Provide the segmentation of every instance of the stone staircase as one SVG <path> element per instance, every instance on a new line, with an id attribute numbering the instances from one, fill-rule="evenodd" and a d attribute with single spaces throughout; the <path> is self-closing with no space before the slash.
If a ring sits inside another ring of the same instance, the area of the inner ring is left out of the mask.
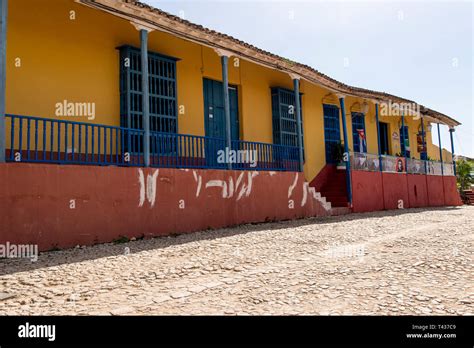
<path id="1" fill-rule="evenodd" d="M 346 183 L 346 174 L 345 170 L 338 170 L 336 169 L 329 177 L 327 181 L 323 185 L 320 190 L 322 196 L 323 196 L 331 203 L 332 207 L 348 207 L 348 203 Z"/>
<path id="2" fill-rule="evenodd" d="M 474 191 L 472 190 L 468 191 L 464 191 L 465 194 L 467 198 L 467 201 L 465 203 L 472 205 L 474 205 Z"/>

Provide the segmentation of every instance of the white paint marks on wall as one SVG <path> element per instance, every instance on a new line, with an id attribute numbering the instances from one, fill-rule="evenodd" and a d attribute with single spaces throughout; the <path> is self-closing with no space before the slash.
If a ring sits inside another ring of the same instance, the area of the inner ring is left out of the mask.
<path id="1" fill-rule="evenodd" d="M 303 182 L 303 197 L 301 203 L 301 205 L 302 207 L 306 205 L 307 201 L 307 196 L 308 190 L 306 189 L 310 186 L 307 185 L 309 184 L 305 182 L 304 184 Z"/>
<path id="2" fill-rule="evenodd" d="M 142 169 L 139 169 L 139 178 L 140 192 L 139 203 L 139 207 L 141 207 L 144 205 L 145 199 L 145 193 L 146 195 L 145 188 L 145 183 L 144 174 Z"/>
<path id="3" fill-rule="evenodd" d="M 149 203 L 152 208 L 155 204 L 156 200 L 156 190 L 157 178 L 159 173 L 159 169 L 154 171 L 153 175 L 148 174 L 145 183 L 145 178 L 143 170 L 139 168 L 139 180 L 140 188 L 139 207 L 143 207 L 145 202 L 145 198 Z"/>
<path id="4" fill-rule="evenodd" d="M 214 187 L 218 187 L 222 189 L 222 197 L 226 199 L 233 198 L 237 193 L 237 202 L 244 197 L 249 197 L 252 191 L 253 183 L 253 179 L 260 174 L 257 172 L 247 172 L 247 184 L 243 183 L 243 179 L 246 173 L 241 173 L 235 183 L 233 177 L 229 177 L 228 181 L 222 180 L 211 180 L 206 183 L 206 189 Z M 199 186 L 200 184 L 196 173 L 195 179 L 198 183 L 198 188 L 197 197 L 199 194 L 200 190 Z"/>
<path id="5" fill-rule="evenodd" d="M 228 189 L 229 187 L 228 198 L 233 197 L 234 193 L 234 181 L 232 177 L 230 177 L 229 180 Z"/>
<path id="6" fill-rule="evenodd" d="M 206 183 L 206 189 L 209 188 L 214 187 L 218 187 L 222 188 L 222 197 L 224 198 L 228 198 L 227 182 L 226 182 L 222 180 L 211 180 Z"/>
<path id="7" fill-rule="evenodd" d="M 248 173 L 248 186 L 246 192 L 246 197 L 249 197 L 252 191 L 253 183 L 253 179 L 260 174 L 258 172 L 254 172 L 252 173 Z"/>
<path id="8" fill-rule="evenodd" d="M 252 191 L 253 183 L 253 179 L 260 174 L 258 172 L 254 172 L 250 173 L 250 172 L 246 175 L 248 175 L 248 180 L 247 185 L 244 184 L 243 183 L 242 188 L 238 195 L 237 200 L 238 202 L 245 194 L 245 197 L 249 197 Z M 240 181 L 239 184 L 240 186 Z"/>
<path id="9" fill-rule="evenodd" d="M 299 175 L 299 173 L 296 173 L 294 181 L 290 186 L 288 190 L 288 198 L 290 198 L 292 194 L 295 187 L 296 187 Z"/>
<path id="10" fill-rule="evenodd" d="M 246 173 L 242 172 L 237 179 L 236 184 L 236 191 L 239 188 L 243 178 L 245 174 Z"/>
<path id="11" fill-rule="evenodd" d="M 196 193 L 196 197 L 199 197 L 201 191 L 202 185 L 202 176 L 197 174 L 197 171 L 194 170 L 193 172 L 194 180 L 196 181 L 197 185 Z"/>

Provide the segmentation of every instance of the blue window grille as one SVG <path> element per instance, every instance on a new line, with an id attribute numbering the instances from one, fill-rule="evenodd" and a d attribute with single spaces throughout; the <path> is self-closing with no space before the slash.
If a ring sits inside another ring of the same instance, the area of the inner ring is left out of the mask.
<path id="1" fill-rule="evenodd" d="M 358 131 L 358 130 L 362 130 L 366 137 L 365 124 L 365 116 L 363 113 L 353 112 L 352 113 L 353 146 L 354 152 L 361 153 L 359 152 L 367 153 L 367 143 L 365 139 L 361 141 Z M 362 150 L 360 146 L 362 142 Z"/>
<path id="2" fill-rule="evenodd" d="M 153 52 L 149 52 L 149 94 L 150 116 L 150 132 L 169 133 L 177 134 L 178 126 L 177 83 L 176 58 L 166 56 Z M 143 98 L 141 56 L 141 51 L 137 48 L 130 46 L 119 47 L 120 53 L 120 101 L 121 127 L 139 130 L 143 130 L 143 115 L 142 102 Z M 131 147 L 133 141 L 133 148 L 142 151 L 142 136 L 132 136 L 127 139 L 126 148 Z M 151 146 L 152 150 L 157 151 L 161 151 L 172 152 L 176 145 L 169 143 L 164 146 Z M 153 136 L 150 141 L 154 141 Z"/>
<path id="3" fill-rule="evenodd" d="M 294 148 L 298 151 L 298 126 L 296 110 L 295 95 L 294 91 L 278 87 L 271 88 L 272 106 L 273 139 L 273 143 L 279 145 L 290 146 Z M 304 144 L 303 129 L 302 99 L 301 101 L 302 94 L 300 94 L 300 107 L 302 136 L 302 144 Z"/>

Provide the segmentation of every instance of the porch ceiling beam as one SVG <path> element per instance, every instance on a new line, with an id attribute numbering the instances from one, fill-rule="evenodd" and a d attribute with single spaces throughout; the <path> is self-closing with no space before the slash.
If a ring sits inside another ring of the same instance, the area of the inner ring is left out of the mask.
<path id="1" fill-rule="evenodd" d="M 6 60 L 7 20 L 8 4 L 8 0 L 0 0 L 0 163 L 4 163 L 6 154 L 5 153 L 5 112 L 6 90 Z"/>

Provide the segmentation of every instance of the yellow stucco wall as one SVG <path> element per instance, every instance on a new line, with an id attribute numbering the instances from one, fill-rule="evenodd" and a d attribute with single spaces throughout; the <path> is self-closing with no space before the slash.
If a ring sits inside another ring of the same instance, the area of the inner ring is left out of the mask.
<path id="1" fill-rule="evenodd" d="M 55 118 L 55 104 L 64 100 L 71 102 L 87 102 L 96 104 L 96 119 L 92 120 L 74 118 L 73 120 L 119 126 L 120 101 L 119 96 L 119 57 L 117 47 L 124 45 L 139 46 L 139 33 L 129 22 L 106 13 L 85 7 L 70 0 L 16 0 L 9 2 L 9 19 L 7 46 L 7 113 Z M 179 58 L 177 65 L 178 87 L 178 104 L 184 107 L 184 114 L 178 114 L 179 133 L 205 135 L 204 122 L 203 77 L 221 80 L 221 69 L 220 58 L 212 49 L 192 43 L 162 32 L 151 32 L 149 38 L 149 50 Z M 242 60 L 237 63 L 233 57 L 229 63 L 229 83 L 239 86 L 240 135 L 242 140 L 272 143 L 271 87 L 293 88 L 293 83 L 287 74 Z M 330 91 L 302 80 L 301 84 L 305 150 L 306 157 L 305 174 L 307 180 L 312 180 L 325 165 L 323 103 L 328 98 L 339 104 L 335 96 L 327 97 Z M 374 103 L 369 102 L 370 107 L 365 119 L 368 148 L 368 152 L 377 153 L 377 144 Z M 346 116 L 349 141 L 349 147 L 353 149 L 351 111 L 356 103 L 363 103 L 363 99 L 346 97 Z M 413 156 L 420 157 L 416 150 L 416 138 L 417 124 L 409 120 L 410 142 Z M 381 121 L 389 123 L 389 134 L 396 130 L 399 118 L 391 117 L 381 117 Z M 399 152 L 399 140 L 391 142 L 391 154 Z M 71 10 L 76 18 L 71 20 Z M 431 143 L 431 136 L 426 140 Z"/>
<path id="2" fill-rule="evenodd" d="M 437 145 L 430 143 L 428 147 L 428 156 L 433 160 L 439 161 L 440 159 L 439 147 Z M 452 156 L 451 152 L 446 149 L 442 148 L 443 157 L 443 161 L 446 162 L 452 162 Z"/>

